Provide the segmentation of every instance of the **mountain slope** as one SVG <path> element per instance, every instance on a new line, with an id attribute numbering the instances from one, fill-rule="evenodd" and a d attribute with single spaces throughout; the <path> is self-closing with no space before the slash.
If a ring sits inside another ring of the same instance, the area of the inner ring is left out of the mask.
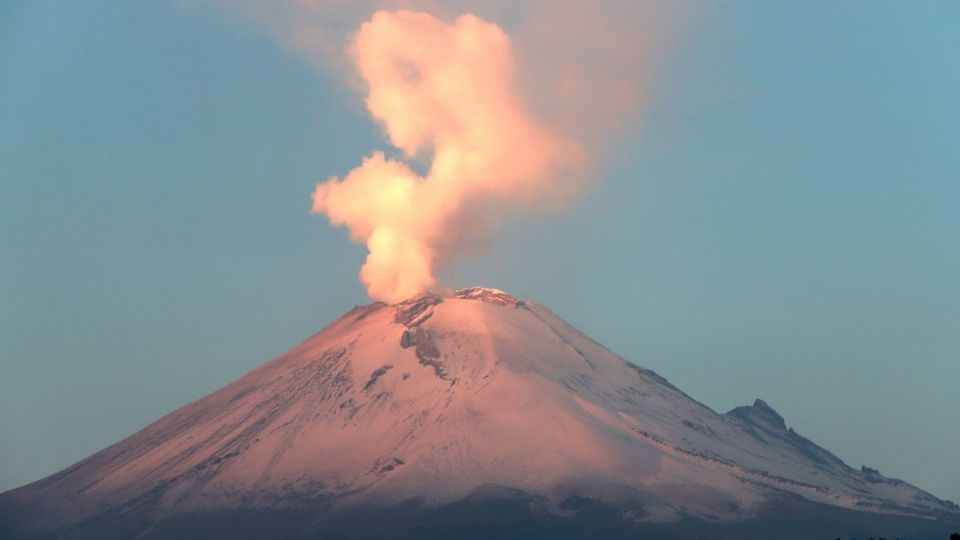
<path id="1" fill-rule="evenodd" d="M 331 524 L 355 523 L 358 509 L 404 508 L 412 504 L 420 515 L 466 502 L 500 500 L 548 520 L 575 520 L 593 508 L 607 509 L 629 524 L 659 527 L 693 521 L 733 526 L 768 517 L 787 505 L 865 512 L 936 524 L 957 520 L 958 508 L 904 482 L 885 478 L 871 469 L 856 470 L 787 427 L 781 417 L 761 400 L 721 415 L 692 399 L 653 372 L 624 361 L 538 305 L 521 302 L 498 290 L 477 288 L 458 291 L 448 299 L 426 293 L 397 305 L 374 304 L 357 308 L 299 346 L 210 395 L 173 412 L 134 435 L 51 477 L 0 496 L 0 520 L 16 537 L 55 532 L 77 537 L 129 536 L 162 537 L 189 516 L 239 515 L 284 515 L 293 537 L 310 530 L 320 535 Z"/>

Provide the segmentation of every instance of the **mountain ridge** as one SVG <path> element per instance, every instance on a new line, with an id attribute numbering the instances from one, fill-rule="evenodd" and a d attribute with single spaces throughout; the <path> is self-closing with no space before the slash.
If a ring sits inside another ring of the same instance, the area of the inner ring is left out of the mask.
<path id="1" fill-rule="evenodd" d="M 376 303 L 355 308 L 296 347 L 215 392 L 173 412 L 126 439 L 50 477 L 0 495 L 0 528 L 5 522 L 17 538 L 48 534 L 85 537 L 133 519 L 133 529 L 148 539 L 161 523 L 183 523 L 186 516 L 246 513 L 306 512 L 304 531 L 362 508 L 415 508 L 425 517 L 439 509 L 497 499 L 534 513 L 537 520 L 573 519 L 592 508 L 619 515 L 627 527 L 668 527 L 691 520 L 731 527 L 770 515 L 771 509 L 820 507 L 921 522 L 960 521 L 956 505 L 868 468 L 857 470 L 786 426 L 784 419 L 761 399 L 721 415 L 682 392 L 656 373 L 621 358 L 542 307 L 495 289 L 475 287 L 441 294 L 425 293 L 394 305 Z"/>

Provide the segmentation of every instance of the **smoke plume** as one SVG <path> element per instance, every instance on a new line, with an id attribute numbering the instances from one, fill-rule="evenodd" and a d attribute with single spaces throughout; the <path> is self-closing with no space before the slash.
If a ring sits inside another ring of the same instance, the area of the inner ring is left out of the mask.
<path id="1" fill-rule="evenodd" d="M 636 127 L 653 70 L 666 45 L 678 36 L 684 13 L 680 3 L 665 1 L 638 2 L 559 0 L 508 1 L 504 0 L 276 0 L 268 3 L 255 0 L 197 0 L 216 2 L 263 28 L 320 72 L 339 72 L 364 95 L 367 112 L 382 126 L 391 148 L 374 151 L 343 178 L 330 178 L 315 188 L 312 211 L 326 215 L 334 225 L 347 227 L 354 242 L 365 243 L 370 253 L 360 275 L 372 298 L 392 302 L 438 286 L 437 274 L 459 254 L 485 244 L 500 213 L 511 209 L 553 207 L 582 185 L 610 147 L 611 135 L 623 127 Z"/>
<path id="2" fill-rule="evenodd" d="M 482 219 L 488 208 L 539 203 L 556 197 L 564 188 L 565 171 L 584 162 L 581 148 L 562 133 L 532 117 L 522 104 L 514 82 L 515 63 L 511 40 L 498 25 L 465 14 L 449 24 L 425 13 L 379 11 L 357 31 L 350 48 L 350 57 L 367 87 L 365 104 L 371 116 L 383 125 L 389 142 L 401 151 L 404 159 L 390 159 L 381 151 L 375 151 L 342 179 L 332 178 L 315 186 L 312 211 L 327 216 L 332 224 L 349 228 L 352 241 L 365 243 L 370 252 L 359 274 L 372 298 L 392 303 L 437 286 L 437 272 L 462 245 L 486 227 Z M 404 160 L 428 155 L 429 167 L 424 177 L 416 173 Z"/>

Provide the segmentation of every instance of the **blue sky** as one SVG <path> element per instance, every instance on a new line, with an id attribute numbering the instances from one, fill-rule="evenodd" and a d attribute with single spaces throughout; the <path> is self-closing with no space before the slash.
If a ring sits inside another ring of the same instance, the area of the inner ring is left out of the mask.
<path id="1" fill-rule="evenodd" d="M 681 36 L 660 62 L 641 119 L 609 141 L 596 183 L 563 214 L 515 216 L 503 225 L 489 252 L 460 262 L 445 277 L 452 286 L 487 284 L 543 304 L 616 352 L 659 373 L 719 412 L 763 397 L 800 432 L 855 466 L 865 464 L 956 501 L 960 496 L 960 187 L 960 35 L 957 3 L 695 3 Z M 308 209 L 314 183 L 348 171 L 373 148 L 388 147 L 336 73 L 319 74 L 255 26 L 202 4 L 106 2 L 7 2 L 0 12 L 0 399 L 0 491 L 57 471 L 283 352 L 354 305 L 368 302 L 356 276 L 365 251 Z"/>

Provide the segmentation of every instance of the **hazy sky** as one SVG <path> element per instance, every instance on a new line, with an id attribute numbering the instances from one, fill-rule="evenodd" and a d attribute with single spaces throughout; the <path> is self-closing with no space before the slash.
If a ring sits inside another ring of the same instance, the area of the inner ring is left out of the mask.
<path id="1" fill-rule="evenodd" d="M 697 2 L 669 52 L 660 61 L 640 120 L 609 141 L 594 184 L 566 213 L 521 217 L 504 224 L 487 254 L 462 261 L 444 277 L 450 286 L 491 285 L 545 305 L 622 356 L 655 370 L 699 400 L 721 412 L 763 397 L 796 429 L 858 468 L 862 463 L 956 501 L 960 499 L 960 73 L 960 2 Z M 308 210 L 315 182 L 350 171 L 371 149 L 388 147 L 353 93 L 332 70 L 325 78 L 250 21 L 190 2 L 13 2 L 0 10 L 0 491 L 52 474 L 283 352 L 367 297 L 356 275 L 366 251 Z"/>

